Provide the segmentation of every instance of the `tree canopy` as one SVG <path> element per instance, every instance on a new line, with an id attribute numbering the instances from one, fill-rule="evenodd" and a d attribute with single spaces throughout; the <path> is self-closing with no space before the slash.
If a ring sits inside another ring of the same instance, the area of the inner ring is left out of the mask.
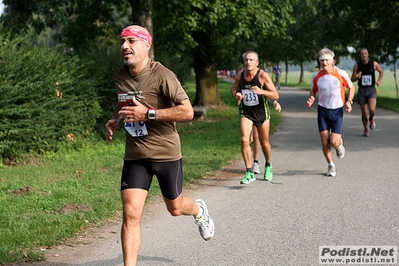
<path id="1" fill-rule="evenodd" d="M 284 61 L 293 64 L 314 61 L 317 51 L 325 46 L 331 48 L 338 56 L 349 55 L 356 57 L 357 53 L 351 55 L 346 47 L 351 46 L 356 49 L 367 47 L 372 57 L 377 58 L 383 63 L 396 62 L 398 55 L 398 35 L 399 3 L 394 0 L 359 1 L 337 0 L 264 0 L 260 1 L 248 0 L 225 1 L 221 0 L 196 0 L 192 1 L 174 0 L 167 1 L 155 0 L 88 0 L 80 1 L 55 0 L 21 1 L 4 0 L 5 12 L 1 18 L 5 27 L 16 33 L 31 27 L 38 33 L 50 28 L 53 45 L 63 44 L 75 53 L 85 53 L 90 49 L 106 45 L 117 45 L 117 37 L 121 28 L 131 23 L 140 23 L 144 26 L 153 27 L 154 45 L 160 54 L 169 56 L 185 62 L 190 60 L 195 71 L 197 82 L 197 96 L 195 103 L 201 105 L 219 104 L 216 70 L 217 65 L 224 64 L 236 60 L 240 62 L 242 52 L 251 49 L 258 51 L 261 59 L 276 62 Z"/>
<path id="2" fill-rule="evenodd" d="M 246 43 L 256 44 L 260 36 L 265 37 L 275 35 L 284 36 L 288 24 L 293 21 L 290 14 L 292 4 L 291 0 L 276 1 L 272 0 L 266 1 L 227 1 L 219 0 L 211 1 L 207 0 L 185 1 L 181 0 L 167 1 L 155 0 L 153 4 L 156 8 L 154 29 L 158 44 L 163 43 L 165 48 L 172 53 L 183 54 L 192 58 L 196 75 L 197 87 L 197 96 L 194 104 L 203 105 L 212 105 L 220 103 L 217 87 L 216 66 L 218 61 L 228 58 L 233 54 L 242 54 L 244 45 L 236 45 Z"/>

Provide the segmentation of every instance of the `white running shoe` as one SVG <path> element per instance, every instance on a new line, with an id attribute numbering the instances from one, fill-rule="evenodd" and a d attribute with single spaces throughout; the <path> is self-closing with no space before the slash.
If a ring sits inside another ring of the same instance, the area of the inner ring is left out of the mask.
<path id="1" fill-rule="evenodd" d="M 260 170 L 259 165 L 257 162 L 254 162 L 252 166 L 252 170 L 254 174 L 260 174 Z"/>
<path id="2" fill-rule="evenodd" d="M 328 168 L 328 172 L 327 170 L 326 176 L 330 176 L 335 177 L 336 175 L 336 169 L 335 165 L 329 165 Z"/>
<path id="3" fill-rule="evenodd" d="M 204 201 L 200 199 L 195 200 L 195 202 L 199 207 L 203 209 L 203 213 L 201 217 L 196 219 L 195 218 L 195 223 L 198 225 L 200 234 L 202 238 L 206 241 L 208 241 L 214 236 L 215 226 L 213 220 L 210 218 L 207 207 Z"/>
<path id="4" fill-rule="evenodd" d="M 345 149 L 343 145 L 343 140 L 341 137 L 341 142 L 340 147 L 339 145 L 336 149 L 336 153 L 338 158 L 341 159 L 345 156 Z"/>
<path id="5" fill-rule="evenodd" d="M 370 129 L 374 130 L 376 128 L 376 124 L 374 120 L 375 119 L 369 119 L 370 123 Z"/>

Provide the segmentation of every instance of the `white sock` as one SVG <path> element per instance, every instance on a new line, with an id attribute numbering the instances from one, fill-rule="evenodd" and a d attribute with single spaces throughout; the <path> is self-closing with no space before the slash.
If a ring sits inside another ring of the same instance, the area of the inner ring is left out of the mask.
<path id="1" fill-rule="evenodd" d="M 331 162 L 330 161 L 329 166 L 335 166 L 334 162 Z"/>
<path id="2" fill-rule="evenodd" d="M 203 208 L 199 206 L 199 212 L 196 216 L 195 218 L 198 219 L 202 217 L 203 213 Z"/>

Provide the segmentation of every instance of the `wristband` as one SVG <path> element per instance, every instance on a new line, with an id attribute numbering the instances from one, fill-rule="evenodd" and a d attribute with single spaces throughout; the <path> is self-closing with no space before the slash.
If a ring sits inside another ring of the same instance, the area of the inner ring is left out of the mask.
<path id="1" fill-rule="evenodd" d="M 154 121 L 156 118 L 156 110 L 151 108 L 149 110 L 148 108 L 147 115 L 147 119 L 150 121 Z"/>

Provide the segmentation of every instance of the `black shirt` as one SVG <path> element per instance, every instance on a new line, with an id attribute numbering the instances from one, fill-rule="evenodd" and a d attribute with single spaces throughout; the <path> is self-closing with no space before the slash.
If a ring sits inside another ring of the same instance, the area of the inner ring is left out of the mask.
<path id="1" fill-rule="evenodd" d="M 267 98 L 254 93 L 251 91 L 252 86 L 257 86 L 263 90 L 263 86 L 259 80 L 259 74 L 261 70 L 259 69 L 254 77 L 251 81 L 246 81 L 244 77 L 244 70 L 241 74 L 240 83 L 239 81 L 238 87 L 240 91 L 244 97 L 242 100 L 240 108 L 240 115 L 247 118 L 251 120 L 257 125 L 255 122 L 259 122 L 263 123 L 266 120 L 270 118 L 270 115 Z"/>
<path id="2" fill-rule="evenodd" d="M 361 77 L 358 81 L 358 86 L 361 87 L 374 87 L 375 85 L 375 75 L 374 62 L 371 60 L 369 60 L 367 64 L 363 64 L 362 62 L 358 62 L 357 65 L 357 73 L 360 72 L 362 73 Z"/>

